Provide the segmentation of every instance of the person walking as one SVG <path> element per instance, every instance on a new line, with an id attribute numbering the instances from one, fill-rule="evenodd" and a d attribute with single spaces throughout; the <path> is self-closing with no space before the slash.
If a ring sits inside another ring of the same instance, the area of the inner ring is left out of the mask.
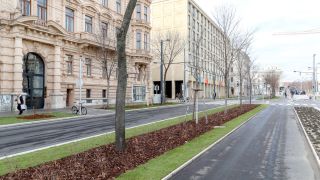
<path id="1" fill-rule="evenodd" d="M 22 94 L 20 94 L 18 95 L 16 100 L 18 105 L 17 106 L 18 111 L 19 109 L 19 115 L 21 115 L 26 108 L 26 104 L 25 106 L 24 101 Z"/>
<path id="2" fill-rule="evenodd" d="M 213 98 L 215 101 L 216 97 L 216 92 L 214 92 L 213 94 Z"/>

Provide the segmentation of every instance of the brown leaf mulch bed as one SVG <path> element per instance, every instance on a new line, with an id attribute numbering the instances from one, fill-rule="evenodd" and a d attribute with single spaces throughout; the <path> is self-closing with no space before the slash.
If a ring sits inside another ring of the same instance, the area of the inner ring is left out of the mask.
<path id="1" fill-rule="evenodd" d="M 314 147 L 316 151 L 318 156 L 320 157 L 320 115 L 320 111 L 312 107 L 295 107 L 295 111 L 296 110 L 309 138 Z"/>
<path id="2" fill-rule="evenodd" d="M 216 126 L 220 125 L 241 115 L 257 107 L 257 105 L 243 105 L 242 108 L 237 107 L 230 109 L 226 115 L 222 112 L 208 116 L 208 123 L 206 124 L 205 118 L 200 119 L 197 126 L 194 121 L 190 121 L 162 129 L 149 133 L 126 139 L 127 147 L 125 151 L 120 153 L 115 150 L 115 145 L 111 144 L 92 149 L 88 151 L 74 155 L 58 160 L 46 163 L 37 167 L 33 167 L 23 170 L 19 170 L 13 173 L 8 174 L 0 178 L 1 179 L 111 179 L 118 176 L 126 171 L 145 163 L 149 160 L 158 156 L 165 152 L 173 149 L 212 129 Z"/>
<path id="3" fill-rule="evenodd" d="M 25 116 L 17 117 L 17 119 L 30 120 L 40 119 L 51 118 L 55 117 L 56 116 L 45 114 L 32 114 L 34 115 L 29 115 Z"/>

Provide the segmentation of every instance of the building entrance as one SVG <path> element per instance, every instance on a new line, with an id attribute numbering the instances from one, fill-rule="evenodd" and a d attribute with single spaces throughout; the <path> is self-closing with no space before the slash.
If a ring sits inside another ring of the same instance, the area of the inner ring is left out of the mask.
<path id="1" fill-rule="evenodd" d="M 27 93 L 28 94 L 26 98 L 26 104 L 28 109 L 40 109 L 44 108 L 44 98 L 45 94 L 44 79 L 45 70 L 44 67 L 44 63 L 41 57 L 38 55 L 34 53 L 28 53 L 28 54 L 24 56 L 23 61 L 24 61 L 23 80 L 23 91 Z"/>

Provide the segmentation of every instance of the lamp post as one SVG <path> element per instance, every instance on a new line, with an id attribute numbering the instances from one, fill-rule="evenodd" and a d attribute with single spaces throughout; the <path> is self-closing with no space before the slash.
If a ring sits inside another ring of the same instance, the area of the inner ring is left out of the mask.
<path id="1" fill-rule="evenodd" d="M 164 40 L 163 40 L 161 40 L 160 43 L 160 56 L 161 62 L 160 69 L 160 73 L 161 89 L 161 104 L 165 103 L 164 102 L 164 84 L 163 69 L 164 64 L 163 53 L 163 46 Z M 165 41 L 169 41 L 169 39 L 166 39 Z"/>

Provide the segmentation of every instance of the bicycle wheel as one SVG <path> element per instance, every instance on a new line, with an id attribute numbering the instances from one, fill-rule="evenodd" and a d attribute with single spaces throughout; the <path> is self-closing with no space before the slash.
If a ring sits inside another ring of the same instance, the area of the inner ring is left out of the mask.
<path id="1" fill-rule="evenodd" d="M 77 114 L 78 112 L 78 108 L 76 106 L 72 106 L 72 108 L 71 109 L 73 114 Z"/>
<path id="2" fill-rule="evenodd" d="M 82 115 L 86 115 L 87 113 L 87 109 L 84 107 L 81 108 L 81 113 Z"/>

